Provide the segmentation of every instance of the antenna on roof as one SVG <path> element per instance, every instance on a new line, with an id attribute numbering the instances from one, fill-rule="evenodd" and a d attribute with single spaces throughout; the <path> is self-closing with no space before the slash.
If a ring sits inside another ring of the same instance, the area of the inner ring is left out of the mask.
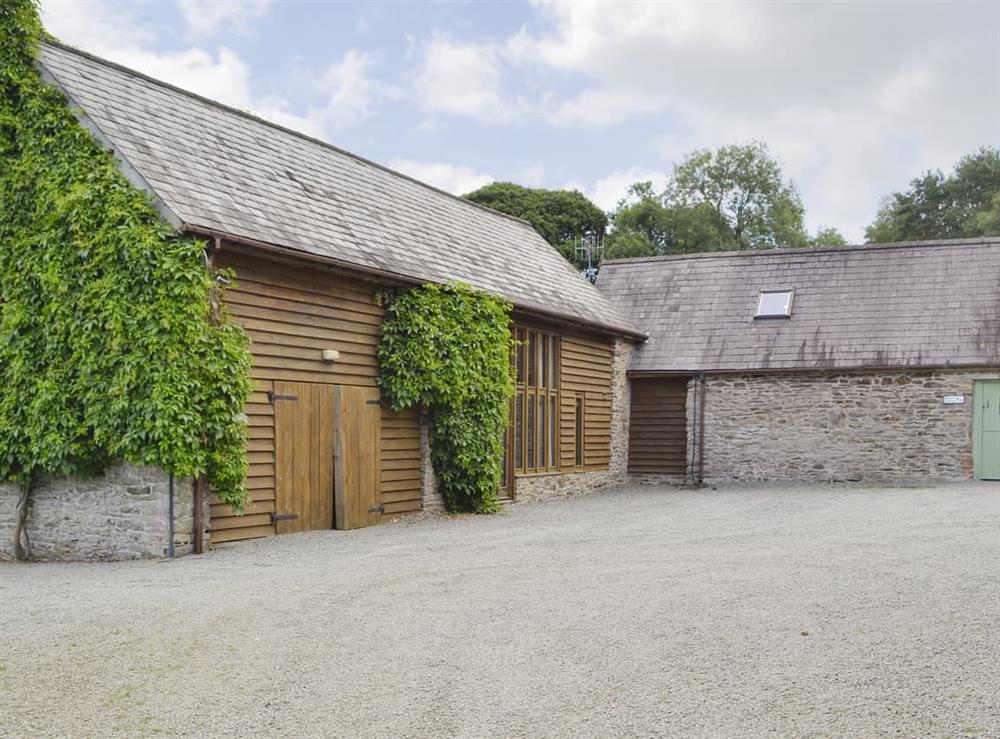
<path id="1" fill-rule="evenodd" d="M 604 234 L 594 231 L 585 231 L 580 237 L 575 250 L 575 257 L 578 264 L 584 265 L 581 270 L 583 275 L 592 282 L 596 281 L 598 266 L 604 257 Z"/>

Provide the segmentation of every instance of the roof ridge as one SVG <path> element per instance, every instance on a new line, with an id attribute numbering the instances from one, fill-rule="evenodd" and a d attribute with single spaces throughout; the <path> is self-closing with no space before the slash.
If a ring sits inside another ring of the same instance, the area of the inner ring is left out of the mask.
<path id="1" fill-rule="evenodd" d="M 55 47 L 168 89 L 229 113 L 233 113 L 351 158 L 411 182 L 449 198 L 526 226 L 535 232 L 534 226 L 528 221 L 454 194 L 367 158 L 351 152 L 325 141 L 266 119 L 248 111 L 234 107 L 156 78 L 134 69 L 48 37 L 40 41 L 40 47 L 49 46 Z"/>
<path id="2" fill-rule="evenodd" d="M 790 247 L 756 250 L 749 249 L 735 250 L 722 250 L 684 254 L 665 255 L 645 257 L 635 257 L 603 260 L 602 265 L 678 261 L 694 259 L 733 259 L 743 257 L 761 257 L 786 256 L 799 254 L 810 255 L 824 253 L 840 253 L 858 251 L 874 251 L 911 248 L 936 248 L 975 245 L 980 244 L 1000 244 L 1000 235 L 966 238 L 931 240 L 920 240 L 893 242 L 860 244 L 837 246 Z"/>

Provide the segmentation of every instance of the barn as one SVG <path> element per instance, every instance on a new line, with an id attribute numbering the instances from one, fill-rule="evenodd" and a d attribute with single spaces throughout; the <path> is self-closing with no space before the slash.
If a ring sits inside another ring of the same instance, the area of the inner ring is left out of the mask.
<path id="1" fill-rule="evenodd" d="M 193 480 L 176 480 L 159 470 L 119 466 L 97 480 L 49 480 L 35 490 L 28 530 L 38 558 L 111 558 L 155 556 L 201 550 L 209 545 L 313 529 L 349 529 L 376 524 L 401 514 L 442 507 L 430 462 L 427 423 L 417 410 L 397 414 L 381 403 L 376 352 L 383 310 L 375 295 L 380 288 L 459 280 L 514 304 L 517 388 L 507 438 L 505 498 L 514 501 L 569 494 L 624 480 L 628 411 L 625 372 L 633 344 L 645 337 L 526 223 L 471 203 L 329 145 L 57 43 L 44 42 L 39 64 L 44 78 L 62 90 L 81 123 L 119 160 L 122 174 L 149 194 L 162 216 L 178 230 L 207 240 L 215 264 L 233 269 L 237 278 L 225 294 L 229 310 L 251 338 L 253 393 L 248 406 L 251 505 L 239 516 Z M 0 555 L 10 556 L 15 489 L 0 485 Z"/>
<path id="2" fill-rule="evenodd" d="M 751 252 L 726 252 L 604 262 L 597 284 L 614 306 L 650 336 L 634 351 L 628 371 L 631 394 L 628 470 L 635 479 L 673 479 L 699 483 L 764 480 L 906 482 L 1000 479 L 1000 239 L 984 239 Z"/>

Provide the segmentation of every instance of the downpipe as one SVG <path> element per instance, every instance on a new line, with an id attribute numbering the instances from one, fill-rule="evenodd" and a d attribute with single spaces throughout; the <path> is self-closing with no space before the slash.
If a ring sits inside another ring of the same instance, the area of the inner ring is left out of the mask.
<path id="1" fill-rule="evenodd" d="M 175 556 L 175 541 L 174 518 L 175 488 L 175 480 L 174 476 L 171 472 L 168 477 L 168 528 L 167 557 L 172 560 Z"/>

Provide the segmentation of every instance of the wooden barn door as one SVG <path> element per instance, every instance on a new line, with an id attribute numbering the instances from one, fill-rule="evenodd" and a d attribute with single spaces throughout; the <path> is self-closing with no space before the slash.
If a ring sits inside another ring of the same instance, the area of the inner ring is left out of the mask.
<path id="1" fill-rule="evenodd" d="M 276 532 L 280 534 L 311 530 L 333 528 L 334 496 L 334 429 L 335 385 L 276 381 L 272 397 L 275 421 Z"/>
<path id="2" fill-rule="evenodd" d="M 382 511 L 380 504 L 380 395 L 377 388 L 346 386 L 337 386 L 335 408 L 336 441 L 335 448 L 335 520 L 337 529 L 352 529 L 375 524 L 380 520 Z"/>

